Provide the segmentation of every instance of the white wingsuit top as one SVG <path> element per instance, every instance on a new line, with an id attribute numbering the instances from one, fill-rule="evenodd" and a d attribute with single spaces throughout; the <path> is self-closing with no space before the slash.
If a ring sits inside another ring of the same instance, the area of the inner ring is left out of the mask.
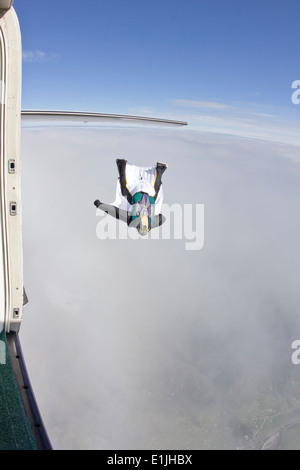
<path id="1" fill-rule="evenodd" d="M 161 212 L 163 199 L 162 176 L 167 167 L 167 164 L 159 162 L 155 165 L 150 167 L 140 167 L 133 164 L 124 159 L 116 159 L 119 175 L 117 183 L 116 198 L 113 204 L 102 203 L 99 199 L 94 202 L 95 206 L 117 219 L 125 221 L 130 226 L 135 227 L 142 236 L 146 235 L 151 229 L 157 227 L 163 223 L 165 219 Z"/>

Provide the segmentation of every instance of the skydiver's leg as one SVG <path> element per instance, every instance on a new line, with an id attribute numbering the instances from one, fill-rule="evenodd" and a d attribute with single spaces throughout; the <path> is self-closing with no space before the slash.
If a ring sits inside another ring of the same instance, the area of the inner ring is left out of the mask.
<path id="1" fill-rule="evenodd" d="M 155 190 L 155 199 L 156 199 L 160 188 L 162 183 L 162 176 L 165 171 L 167 168 L 167 164 L 161 162 L 157 162 L 156 169 L 157 174 L 154 188 Z"/>
<path id="2" fill-rule="evenodd" d="M 125 171 L 127 160 L 125 159 L 116 159 L 116 163 L 118 168 L 120 179 Z"/>
<path id="3" fill-rule="evenodd" d="M 121 191 L 122 195 L 128 200 L 129 204 L 132 204 L 132 196 L 129 191 L 126 184 L 126 168 L 127 160 L 125 159 L 117 159 L 116 161 L 118 169 Z"/>

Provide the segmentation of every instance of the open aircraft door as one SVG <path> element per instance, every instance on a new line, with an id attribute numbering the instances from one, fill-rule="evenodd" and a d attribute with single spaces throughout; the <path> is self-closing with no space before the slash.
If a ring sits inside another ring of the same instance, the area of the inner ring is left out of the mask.
<path id="1" fill-rule="evenodd" d="M 3 328 L 6 332 L 18 332 L 22 316 L 23 298 L 23 271 L 22 248 L 20 171 L 20 140 L 21 108 L 21 67 L 22 55 L 20 30 L 17 16 L 11 5 L 13 0 L 0 0 L 0 128 L 0 162 L 1 196 L 0 214 L 1 218 L 1 232 L 0 236 L 1 248 L 0 258 L 1 263 L 0 276 L 1 299 L 0 310 L 0 332 Z"/>
<path id="2" fill-rule="evenodd" d="M 12 0 L 0 0 L 0 191 L 0 244 L 0 367 L 0 450 L 15 450 L 52 449 L 33 392 L 27 372 L 23 356 L 18 333 L 20 328 L 24 300 L 23 277 L 23 260 L 21 214 L 20 143 L 21 111 L 21 66 L 22 56 L 20 28 L 17 16 L 12 6 Z"/>

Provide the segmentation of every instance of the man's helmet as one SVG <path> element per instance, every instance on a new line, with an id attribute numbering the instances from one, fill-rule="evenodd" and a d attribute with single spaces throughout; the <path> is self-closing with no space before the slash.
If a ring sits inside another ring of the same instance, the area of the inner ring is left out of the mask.
<path id="1" fill-rule="evenodd" d="M 139 219 L 139 223 L 135 226 L 140 234 L 140 235 L 145 236 L 150 230 L 154 219 L 155 205 L 155 201 L 153 197 L 148 195 L 147 193 L 140 192 L 133 195 L 133 205 L 132 220 Z"/>

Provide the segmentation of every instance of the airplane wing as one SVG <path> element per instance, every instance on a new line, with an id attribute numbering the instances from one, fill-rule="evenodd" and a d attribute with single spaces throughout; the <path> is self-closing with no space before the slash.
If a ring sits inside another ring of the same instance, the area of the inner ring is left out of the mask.
<path id="1" fill-rule="evenodd" d="M 95 113 L 84 112 L 66 111 L 29 110 L 23 110 L 21 113 L 22 122 L 26 123 L 27 122 L 67 122 L 90 123 L 99 123 L 108 122 L 123 123 L 127 124 L 131 123 L 135 124 L 173 126 L 183 126 L 187 125 L 187 122 L 174 120 L 149 117 L 126 115 L 113 114 Z"/>

